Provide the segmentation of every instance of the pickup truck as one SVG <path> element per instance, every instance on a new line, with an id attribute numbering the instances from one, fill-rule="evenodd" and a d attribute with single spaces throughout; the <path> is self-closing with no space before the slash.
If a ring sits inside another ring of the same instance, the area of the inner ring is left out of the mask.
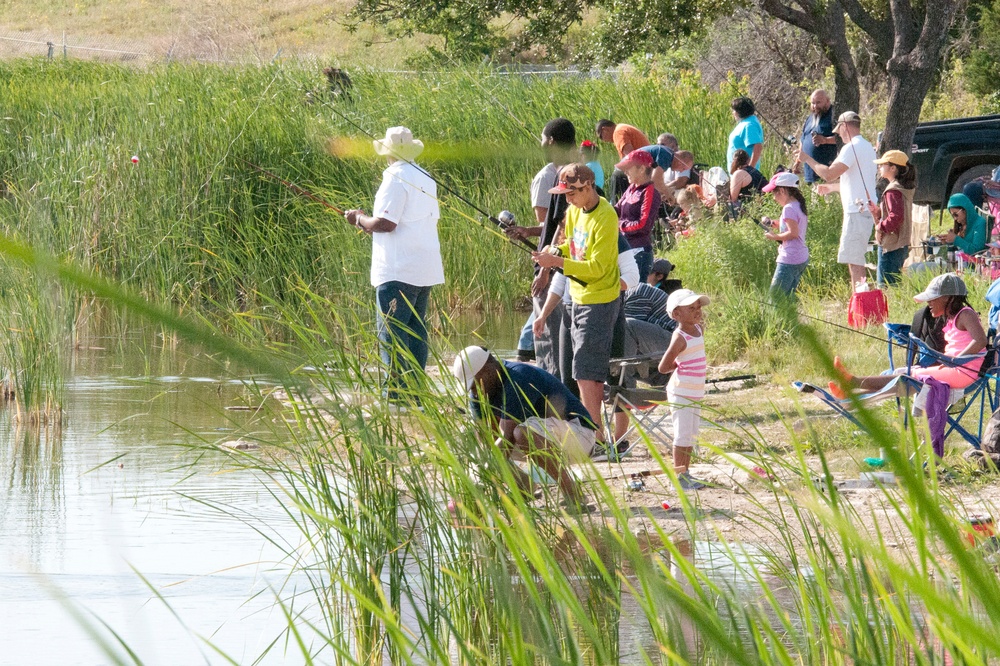
<path id="1" fill-rule="evenodd" d="M 1000 161 L 1000 114 L 921 123 L 916 127 L 911 152 L 911 159 L 917 170 L 916 190 L 914 194 L 914 203 L 943 209 L 951 193 L 961 192 L 965 184 L 981 176 L 989 176 Z"/>

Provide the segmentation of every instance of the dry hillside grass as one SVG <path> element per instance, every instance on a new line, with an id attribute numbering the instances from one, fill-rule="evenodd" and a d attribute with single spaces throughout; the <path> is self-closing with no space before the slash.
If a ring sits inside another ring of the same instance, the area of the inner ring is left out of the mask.
<path id="1" fill-rule="evenodd" d="M 164 58 L 168 52 L 179 59 L 268 60 L 280 50 L 282 57 L 314 58 L 345 66 L 371 65 L 375 60 L 383 67 L 400 66 L 407 56 L 428 43 L 428 37 L 396 39 L 373 27 L 364 27 L 350 34 L 341 21 L 354 3 L 350 0 L 223 0 L 219 2 L 195 3 L 184 0 L 51 0 L 45 3 L 34 0 L 1 0 L 0 5 L 0 56 L 45 55 L 45 41 L 54 41 L 56 54 L 61 54 L 64 34 L 72 57 L 99 57 L 111 59 Z M 71 48 L 75 46 L 137 52 L 145 55 L 141 56 Z"/>

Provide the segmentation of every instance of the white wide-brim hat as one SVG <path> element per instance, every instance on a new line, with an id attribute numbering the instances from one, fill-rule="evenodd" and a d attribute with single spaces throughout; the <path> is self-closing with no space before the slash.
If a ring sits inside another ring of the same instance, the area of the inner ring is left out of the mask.
<path id="1" fill-rule="evenodd" d="M 424 145 L 421 141 L 414 139 L 411 130 L 405 127 L 400 126 L 388 128 L 384 139 L 377 139 L 373 141 L 374 150 L 380 156 L 392 156 L 405 161 L 413 160 L 423 151 Z"/>

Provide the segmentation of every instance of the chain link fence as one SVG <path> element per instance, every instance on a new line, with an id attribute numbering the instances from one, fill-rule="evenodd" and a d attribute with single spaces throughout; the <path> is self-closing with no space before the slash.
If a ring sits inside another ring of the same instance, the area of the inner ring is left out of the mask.
<path id="1" fill-rule="evenodd" d="M 114 38 L 106 36 L 96 37 L 66 33 L 55 34 L 41 31 L 0 31 L 0 58 L 36 57 L 59 58 L 69 58 L 147 64 L 156 62 L 191 61 L 241 64 L 252 63 L 264 63 L 286 56 L 313 61 L 317 56 L 307 53 L 284 53 L 282 49 L 269 50 L 246 48 L 239 51 L 222 47 L 209 37 L 185 39 L 152 39 L 144 41 Z"/>

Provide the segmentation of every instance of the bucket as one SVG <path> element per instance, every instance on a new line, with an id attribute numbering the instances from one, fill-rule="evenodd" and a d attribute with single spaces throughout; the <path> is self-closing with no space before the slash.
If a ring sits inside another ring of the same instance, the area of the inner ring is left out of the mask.
<path id="1" fill-rule="evenodd" d="M 972 529 L 967 535 L 968 540 L 970 544 L 974 545 L 979 541 L 985 541 L 996 535 L 993 517 L 988 514 L 969 514 L 968 521 Z"/>

